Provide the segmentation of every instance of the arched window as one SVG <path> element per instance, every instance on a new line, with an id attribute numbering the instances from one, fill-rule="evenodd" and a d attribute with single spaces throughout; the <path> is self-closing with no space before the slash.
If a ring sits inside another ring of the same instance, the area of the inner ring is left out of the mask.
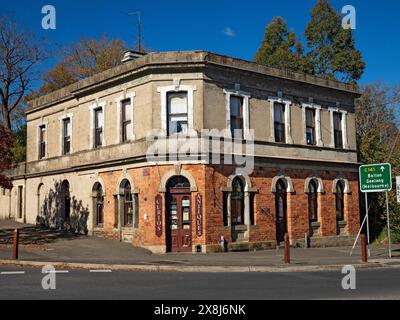
<path id="1" fill-rule="evenodd" d="M 96 220 L 96 225 L 100 227 L 103 225 L 104 221 L 104 202 L 103 189 L 100 183 L 96 183 L 93 189 L 94 208 Z"/>
<path id="2" fill-rule="evenodd" d="M 244 186 L 242 180 L 238 177 L 237 177 L 233 180 L 232 184 L 231 205 L 231 221 L 232 226 L 237 225 L 243 225 L 244 223 Z"/>
<path id="3" fill-rule="evenodd" d="M 41 183 L 38 188 L 37 194 L 38 198 L 38 217 L 42 217 L 45 216 L 45 198 L 44 189 L 44 185 L 45 184 Z"/>
<path id="4" fill-rule="evenodd" d="M 284 241 L 284 235 L 288 232 L 287 223 L 287 189 L 285 181 L 283 179 L 279 179 L 276 184 L 275 200 L 276 218 L 276 238 L 278 242 Z"/>
<path id="5" fill-rule="evenodd" d="M 344 186 L 343 182 L 339 180 L 336 185 L 336 193 L 335 197 L 336 207 L 336 215 L 337 221 L 343 221 L 344 219 Z"/>
<path id="6" fill-rule="evenodd" d="M 124 226 L 133 226 L 133 201 L 130 182 L 127 180 L 125 180 L 122 185 L 123 191 L 123 216 Z"/>
<path id="7" fill-rule="evenodd" d="M 308 200 L 309 218 L 310 222 L 317 222 L 318 220 L 318 200 L 317 185 L 315 181 L 311 180 L 308 187 Z"/>

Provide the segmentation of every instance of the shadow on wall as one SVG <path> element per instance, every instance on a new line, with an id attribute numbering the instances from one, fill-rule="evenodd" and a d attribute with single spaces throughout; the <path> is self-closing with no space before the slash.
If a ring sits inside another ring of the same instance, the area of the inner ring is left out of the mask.
<path id="1" fill-rule="evenodd" d="M 70 190 L 68 180 L 56 181 L 53 186 L 39 203 L 40 212 L 36 219 L 37 224 L 49 228 L 70 231 L 68 232 L 88 235 L 88 226 L 89 208 L 84 206 L 82 200 L 77 199 L 76 196 L 70 197 Z M 39 193 L 39 199 L 41 199 L 41 195 Z"/>

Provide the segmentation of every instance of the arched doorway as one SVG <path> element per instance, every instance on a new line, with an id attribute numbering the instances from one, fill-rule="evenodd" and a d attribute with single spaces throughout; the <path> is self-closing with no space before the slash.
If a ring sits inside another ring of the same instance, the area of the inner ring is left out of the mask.
<path id="1" fill-rule="evenodd" d="M 93 203 L 95 221 L 95 225 L 100 228 L 103 226 L 104 220 L 104 211 L 103 213 L 104 205 L 104 198 L 103 189 L 101 184 L 97 182 L 94 186 L 92 191 Z"/>
<path id="2" fill-rule="evenodd" d="M 70 221 L 70 186 L 68 181 L 64 180 L 61 186 L 61 216 L 63 220 L 63 221 L 68 222 Z"/>
<path id="3" fill-rule="evenodd" d="M 170 179 L 167 184 L 166 205 L 166 230 L 167 252 L 192 252 L 191 215 L 191 199 L 190 184 L 189 180 L 182 176 L 175 176 Z"/>
<path id="4" fill-rule="evenodd" d="M 45 215 L 45 199 L 44 184 L 42 183 L 40 183 L 38 187 L 37 195 L 38 199 L 38 207 L 37 222 L 41 222 Z"/>
<path id="5" fill-rule="evenodd" d="M 279 179 L 276 184 L 275 200 L 276 214 L 276 237 L 278 243 L 284 241 L 284 236 L 287 231 L 287 190 L 285 181 L 283 179 Z"/>

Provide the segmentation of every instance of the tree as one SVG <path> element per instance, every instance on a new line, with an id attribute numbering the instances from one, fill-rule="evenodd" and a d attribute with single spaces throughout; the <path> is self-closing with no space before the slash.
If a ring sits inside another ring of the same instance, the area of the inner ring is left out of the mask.
<path id="1" fill-rule="evenodd" d="M 8 128 L 0 124 L 0 138 L 1 136 L 0 143 L 0 187 L 6 189 L 12 189 L 12 183 L 10 179 L 5 175 L 5 171 L 11 168 L 12 164 L 12 154 L 13 140 L 11 132 Z"/>
<path id="2" fill-rule="evenodd" d="M 297 39 L 296 34 L 292 31 L 288 32 L 286 23 L 287 22 L 280 17 L 275 17 L 269 25 L 267 25 L 264 38 L 260 47 L 254 59 L 255 62 L 272 67 L 283 68 L 295 71 L 300 71 L 312 73 L 312 66 L 309 60 L 304 55 L 304 51 L 301 42 Z"/>
<path id="3" fill-rule="evenodd" d="M 396 88 L 385 86 L 379 83 L 375 83 L 364 88 L 362 96 L 356 100 L 356 131 L 360 162 L 370 164 L 388 162 L 392 164 L 393 176 L 400 175 L 400 130 L 396 116 L 395 109 L 400 103 L 400 88 Z M 385 236 L 384 228 L 386 224 L 386 212 L 385 195 L 377 193 L 368 195 L 369 202 L 370 222 L 372 236 L 377 238 L 381 232 Z M 393 231 L 400 236 L 400 207 L 396 204 L 395 191 L 389 194 L 389 202 Z"/>
<path id="4" fill-rule="evenodd" d="M 26 161 L 26 154 L 27 132 L 27 128 L 26 124 L 16 129 L 18 130 L 14 130 L 13 135 L 14 145 L 12 149 L 13 159 L 13 163 L 20 163 Z"/>
<path id="5" fill-rule="evenodd" d="M 38 44 L 36 44 L 32 34 L 24 31 L 21 31 L 15 23 L 4 17 L 0 17 L 0 117 L 4 126 L 10 130 L 12 129 L 12 122 L 13 118 L 17 113 L 16 111 L 20 108 L 24 97 L 31 89 L 31 85 L 34 78 L 34 66 L 41 60 L 42 56 L 41 50 Z"/>
<path id="6" fill-rule="evenodd" d="M 342 17 L 331 6 L 327 0 L 319 0 L 311 13 L 311 19 L 306 28 L 305 33 L 309 50 L 308 54 L 313 65 L 315 75 L 329 79 L 335 79 L 347 82 L 354 82 L 360 79 L 365 69 L 365 62 L 363 62 L 361 52 L 355 48 L 355 41 L 353 33 L 351 29 L 344 30 L 341 23 Z"/>
<path id="7" fill-rule="evenodd" d="M 111 68 L 120 65 L 123 52 L 128 50 L 123 41 L 114 39 L 110 41 L 104 34 L 99 40 L 82 38 L 76 43 L 68 47 L 61 50 L 62 61 L 53 68 L 45 73 L 43 77 L 43 85 L 36 94 L 42 95 L 64 87 L 75 82 Z"/>

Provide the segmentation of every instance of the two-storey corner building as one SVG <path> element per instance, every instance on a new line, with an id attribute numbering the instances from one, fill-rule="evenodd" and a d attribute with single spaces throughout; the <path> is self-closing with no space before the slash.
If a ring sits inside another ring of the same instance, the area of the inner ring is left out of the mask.
<path id="1" fill-rule="evenodd" d="M 27 161 L 12 172 L 14 187 L 11 191 L 0 191 L 0 218 L 9 218 L 30 223 L 42 223 L 51 227 L 67 227 L 79 232 L 120 239 L 157 252 L 205 252 L 219 250 L 222 236 L 230 249 L 275 247 L 288 232 L 293 245 L 338 245 L 352 240 L 359 230 L 358 168 L 356 147 L 354 99 L 360 95 L 354 86 L 307 75 L 270 68 L 250 62 L 200 51 L 152 53 L 32 101 L 26 111 L 28 136 Z M 154 145 L 165 140 L 167 146 L 186 144 L 178 139 L 190 133 L 194 144 L 203 145 L 217 132 L 224 132 L 217 140 L 222 145 L 211 151 L 198 150 L 185 157 L 178 157 Z M 254 157 L 250 170 L 238 171 L 236 165 L 228 160 L 237 149 L 225 148 L 229 141 L 243 149 L 252 141 L 251 153 Z M 148 137 L 157 133 L 158 139 Z"/>

